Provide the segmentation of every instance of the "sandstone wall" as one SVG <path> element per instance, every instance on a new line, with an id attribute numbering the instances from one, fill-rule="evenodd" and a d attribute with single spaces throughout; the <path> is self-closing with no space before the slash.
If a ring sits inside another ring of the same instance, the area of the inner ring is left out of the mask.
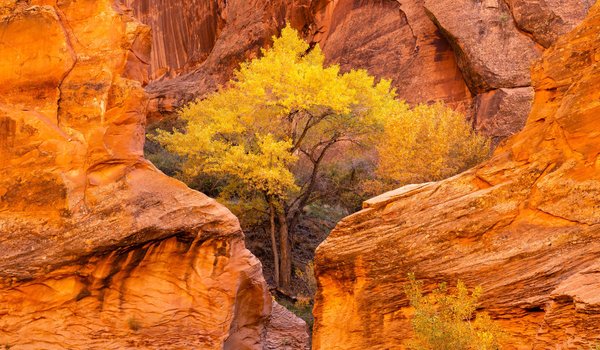
<path id="1" fill-rule="evenodd" d="M 474 124 L 477 129 L 493 137 L 495 144 L 523 128 L 533 100 L 533 89 L 531 85 L 530 68 L 540 57 L 543 51 L 556 40 L 559 35 L 566 33 L 582 20 L 593 3 L 593 0 L 560 0 L 556 1 L 538 0 L 531 1 L 505 0 L 484 0 L 480 1 L 466 0 L 425 0 L 424 4 L 426 12 L 452 46 L 465 81 L 474 96 Z"/>
<path id="2" fill-rule="evenodd" d="M 271 298 L 268 294 L 259 261 L 246 250 L 238 221 L 229 211 L 211 199 L 162 174 L 143 158 L 147 97 L 141 85 L 149 81 L 148 64 L 152 62 L 150 51 L 150 28 L 139 24 L 120 3 L 111 0 L 53 1 L 39 0 L 21 1 L 0 1 L 0 253 L 0 345 L 15 349 L 262 349 L 261 340 L 271 309 Z"/>
<path id="3" fill-rule="evenodd" d="M 469 286 L 481 285 L 485 291 L 481 305 L 507 333 L 504 349 L 588 349 L 597 344 L 600 324 L 600 151 L 600 89 L 600 3 L 592 7 L 586 20 L 571 33 L 562 37 L 544 53 L 543 60 L 533 69 L 534 104 L 524 130 L 495 152 L 491 160 L 471 170 L 441 182 L 408 186 L 367 201 L 363 210 L 341 221 L 329 237 L 317 250 L 316 267 L 319 289 L 314 310 L 316 320 L 313 349 L 401 349 L 410 335 L 410 309 L 402 287 L 411 271 L 431 289 L 441 280 L 453 284 L 459 278 Z"/>
<path id="4" fill-rule="evenodd" d="M 272 38 L 288 21 L 298 28 L 303 28 L 308 22 L 310 0 L 195 0 L 184 4 L 167 0 L 162 1 L 138 0 L 125 0 L 126 4 L 131 7 L 135 16 L 153 28 L 153 51 L 150 59 L 153 81 L 146 87 L 151 99 L 149 117 L 153 120 L 157 120 L 195 98 L 204 96 L 232 78 L 234 70 L 238 68 L 240 63 L 258 56 L 260 49 L 268 44 Z"/>
<path id="5" fill-rule="evenodd" d="M 183 5 L 170 1 L 126 0 L 136 16 L 153 28 L 154 45 L 151 60 L 153 82 L 146 88 L 151 96 L 150 117 L 155 120 L 195 98 L 203 96 L 229 80 L 240 62 L 254 57 L 288 21 L 310 41 L 321 45 L 329 63 L 339 63 L 343 69 L 364 68 L 377 77 L 392 79 L 400 97 L 412 103 L 442 100 L 469 113 L 477 129 L 493 137 L 497 143 L 522 128 L 531 106 L 533 95 L 529 70 L 531 65 L 558 36 L 567 32 L 583 19 L 594 0 L 462 0 L 458 2 L 449 0 L 279 0 L 275 1 L 257 0 L 194 0 Z"/>

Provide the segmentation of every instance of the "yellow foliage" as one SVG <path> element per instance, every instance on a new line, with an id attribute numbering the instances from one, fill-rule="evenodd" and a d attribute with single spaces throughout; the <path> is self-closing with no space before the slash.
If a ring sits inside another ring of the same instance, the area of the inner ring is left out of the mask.
<path id="1" fill-rule="evenodd" d="M 470 293 L 463 282 L 458 281 L 455 292 L 449 293 L 447 286 L 443 283 L 431 293 L 424 296 L 422 292 L 422 282 L 416 280 L 413 274 L 409 274 L 409 284 L 405 286 L 405 291 L 415 311 L 412 321 L 414 336 L 408 345 L 408 349 L 417 350 L 497 350 L 501 348 L 499 342 L 503 336 L 502 332 L 486 313 L 475 314 L 478 301 L 483 291 L 481 287 L 477 287 Z"/>
<path id="2" fill-rule="evenodd" d="M 355 142 L 382 129 L 383 121 L 393 108 L 404 104 L 394 99 L 395 95 L 388 80 L 377 82 L 363 70 L 341 74 L 338 65 L 324 67 L 324 57 L 318 46 L 309 51 L 309 45 L 288 25 L 274 41 L 272 48 L 263 50 L 261 58 L 242 64 L 231 84 L 202 100 L 195 101 L 181 110 L 180 115 L 187 123 L 186 131 L 160 131 L 153 137 L 171 152 L 178 154 L 186 159 L 183 169 L 184 175 L 193 176 L 201 173 L 230 177 L 233 182 L 243 183 L 249 190 L 261 193 L 268 197 L 284 199 L 300 190 L 291 168 L 301 154 L 316 162 L 320 162 L 327 151 L 332 145 L 343 142 Z"/>
<path id="3" fill-rule="evenodd" d="M 453 110 L 440 103 L 430 105 L 419 105 L 413 108 L 390 114 L 385 124 L 384 134 L 377 146 L 379 157 L 377 172 L 379 178 L 404 184 L 409 183 L 416 183 L 440 180 L 456 174 L 477 164 L 489 156 L 490 148 L 489 139 L 477 134 L 466 121 L 464 115 Z"/>
<path id="4" fill-rule="evenodd" d="M 463 116 L 441 104 L 421 105 L 411 108 L 405 102 L 397 100 L 390 81 L 384 79 L 378 82 L 364 70 L 355 70 L 342 74 L 338 65 L 324 66 L 324 56 L 318 46 L 312 48 L 288 25 L 269 49 L 264 49 L 260 58 L 242 64 L 231 83 L 204 99 L 193 102 L 180 111 L 180 116 L 187 124 L 185 130 L 161 131 L 152 138 L 185 160 L 181 170 L 187 179 L 202 174 L 226 179 L 227 184 L 220 198 L 265 198 L 277 203 L 296 197 L 300 212 L 316 186 L 311 185 L 326 168 L 326 153 L 338 146 L 335 162 L 347 163 L 345 159 L 364 156 L 368 163 L 374 152 L 362 148 L 359 155 L 352 152 L 351 145 L 375 145 L 377 156 L 376 171 L 364 183 L 364 194 L 371 195 L 408 183 L 438 180 L 453 175 L 478 163 L 489 154 L 489 141 L 474 132 Z M 244 189 L 251 194 L 241 194 Z"/>

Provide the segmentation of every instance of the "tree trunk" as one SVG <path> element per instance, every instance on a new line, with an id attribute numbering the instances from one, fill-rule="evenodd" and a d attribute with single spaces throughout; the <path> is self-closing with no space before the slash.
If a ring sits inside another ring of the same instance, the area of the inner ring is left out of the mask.
<path id="1" fill-rule="evenodd" d="M 277 212 L 278 216 L 280 240 L 280 254 L 281 258 L 280 263 L 280 287 L 284 293 L 290 293 L 291 291 L 292 264 L 291 257 L 291 248 L 289 240 L 288 224 L 287 221 L 285 211 L 283 208 L 278 208 Z"/>
<path id="2" fill-rule="evenodd" d="M 280 265 L 279 255 L 276 240 L 276 230 L 275 219 L 276 211 L 275 206 L 271 200 L 269 200 L 270 218 L 270 233 L 272 249 L 274 262 L 274 282 L 278 288 L 280 284 L 280 268 L 279 263 Z"/>

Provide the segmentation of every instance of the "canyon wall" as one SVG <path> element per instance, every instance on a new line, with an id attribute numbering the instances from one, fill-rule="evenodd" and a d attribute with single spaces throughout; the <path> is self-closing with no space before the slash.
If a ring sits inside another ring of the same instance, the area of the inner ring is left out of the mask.
<path id="1" fill-rule="evenodd" d="M 211 199 L 164 175 L 143 158 L 147 96 L 142 86 L 149 81 L 148 68 L 151 61 L 151 29 L 138 23 L 120 3 L 110 0 L 59 1 L 35 0 L 25 1 L 9 0 L 0 2 L 0 258 L 0 346 L 13 349 L 262 349 L 272 304 L 259 262 L 245 247 L 238 221 L 228 210 Z"/>
<path id="2" fill-rule="evenodd" d="M 480 305 L 506 333 L 504 349 L 590 349 L 598 343 L 600 319 L 600 146 L 600 4 L 595 4 L 582 24 L 547 49 L 532 73 L 535 99 L 525 128 L 497 150 L 491 160 L 462 174 L 440 182 L 407 186 L 365 202 L 363 210 L 342 220 L 327 239 L 317 250 L 316 267 L 319 289 L 314 310 L 315 320 L 313 349 L 401 349 L 411 336 L 410 309 L 403 288 L 409 272 L 414 272 L 429 290 L 442 281 L 454 284 L 458 278 L 471 287 L 482 285 L 484 292 Z"/>
<path id="3" fill-rule="evenodd" d="M 153 81 L 145 88 L 150 96 L 149 116 L 151 120 L 161 119 L 164 114 L 172 113 L 175 109 L 192 100 L 213 91 L 232 78 L 234 70 L 238 68 L 240 63 L 258 56 L 261 48 L 267 45 L 271 39 L 288 21 L 298 28 L 302 28 L 307 22 L 310 0 L 277 0 L 273 1 L 259 0 L 195 0 L 184 4 L 166 0 L 157 1 L 143 0 L 124 0 L 125 4 L 132 8 L 134 15 L 153 29 L 153 49 L 150 61 L 152 69 L 151 74 Z"/>
<path id="4" fill-rule="evenodd" d="M 459 2 L 448 0 L 412 0 L 408 1 L 384 0 L 195 0 L 182 5 L 172 1 L 126 0 L 134 15 L 153 28 L 152 81 L 147 90 L 151 96 L 150 117 L 155 121 L 193 99 L 204 96 L 229 80 L 240 62 L 258 56 L 260 48 L 269 44 L 271 38 L 289 21 L 310 42 L 321 46 L 329 63 L 339 63 L 343 70 L 362 68 L 379 77 L 392 79 L 400 97 L 412 104 L 440 100 L 469 113 L 477 129 L 499 141 L 521 129 L 530 110 L 533 97 L 529 67 L 558 36 L 567 32 L 583 19 L 594 0 L 463 0 Z"/>

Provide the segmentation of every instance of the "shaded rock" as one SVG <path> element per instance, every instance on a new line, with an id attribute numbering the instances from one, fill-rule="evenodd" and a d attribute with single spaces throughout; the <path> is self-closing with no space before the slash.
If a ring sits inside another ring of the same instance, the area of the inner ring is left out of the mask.
<path id="1" fill-rule="evenodd" d="M 329 63 L 340 63 L 343 69 L 364 68 L 376 76 L 393 79 L 401 97 L 414 103 L 442 99 L 454 103 L 469 104 L 470 96 L 449 45 L 427 17 L 422 7 L 422 0 L 413 1 L 401 5 L 394 0 L 353 2 L 348 0 L 338 1 L 284 0 L 274 1 L 194 1 L 182 6 L 167 1 L 127 0 L 136 17 L 153 28 L 154 46 L 151 63 L 154 80 L 147 88 L 151 98 L 150 115 L 153 120 L 161 117 L 160 113 L 168 113 L 187 102 L 212 91 L 232 78 L 233 72 L 241 62 L 256 57 L 260 48 L 269 45 L 271 40 L 288 21 L 309 40 L 322 46 Z"/>
<path id="2" fill-rule="evenodd" d="M 231 79 L 239 63 L 257 56 L 260 48 L 270 45 L 271 38 L 288 21 L 303 34 L 308 41 L 320 44 L 329 63 L 341 64 L 342 70 L 364 68 L 377 77 L 392 79 L 400 97 L 412 104 L 442 100 L 463 111 L 471 110 L 474 95 L 502 88 L 526 87 L 530 85 L 529 67 L 556 36 L 567 31 L 582 20 L 592 1 L 561 0 L 511 1 L 495 0 L 476 1 L 465 0 L 461 2 L 415 0 L 399 2 L 394 0 L 306 0 L 248 1 L 232 0 L 190 1 L 183 6 L 168 1 L 126 0 L 136 17 L 153 28 L 153 49 L 150 61 L 153 82 L 147 87 L 150 97 L 149 115 L 151 121 L 161 119 L 189 101 L 206 95 Z M 513 116 L 487 106 L 485 116 L 499 115 L 499 126 Z M 503 130 L 491 130 L 489 135 L 504 134 Z M 516 125 L 522 123 L 522 114 L 511 124 Z"/>
<path id="3" fill-rule="evenodd" d="M 166 0 L 153 1 L 135 0 L 126 0 L 125 4 L 129 7 L 140 21 L 152 28 L 152 47 L 150 65 L 153 80 L 166 76 L 171 78 L 186 71 L 194 69 L 206 59 L 213 49 L 217 40 L 217 36 L 224 24 L 225 19 L 221 15 L 224 1 L 212 0 L 194 0 L 186 2 L 185 7 L 181 4 Z"/>
<path id="4" fill-rule="evenodd" d="M 306 322 L 295 315 L 290 311 L 273 300 L 272 307 L 272 311 L 269 322 L 266 328 L 266 334 L 263 343 L 263 350 L 306 350 L 310 349 L 310 342 L 308 332 L 308 328 Z"/>
<path id="5" fill-rule="evenodd" d="M 545 48 L 555 41 L 558 36 L 569 31 L 584 18 L 591 5 L 591 1 L 546 1 L 494 0 L 478 1 L 466 0 L 457 2 L 425 0 L 425 7 L 431 19 L 440 29 L 452 46 L 467 85 L 475 96 L 473 109 L 476 129 L 486 135 L 492 137 L 494 145 L 522 128 L 525 119 L 530 110 L 533 94 L 524 89 L 531 85 L 530 67 L 538 59 Z"/>
<path id="6" fill-rule="evenodd" d="M 508 88 L 528 86 L 531 82 L 529 70 L 532 62 L 539 58 L 542 51 L 528 36 L 520 32 L 516 27 L 508 7 L 500 0 L 492 0 L 483 2 L 470 0 L 449 1 L 425 0 L 425 6 L 429 15 L 453 46 L 458 62 L 468 86 L 472 92 L 476 94 L 499 88 Z"/>
<path id="7" fill-rule="evenodd" d="M 142 348 L 261 349 L 260 338 L 272 307 L 258 260 L 246 250 L 238 221 L 228 210 L 211 199 L 164 175 L 143 158 L 147 97 L 141 84 L 149 80 L 150 30 L 136 21 L 116 2 L 108 0 L 62 1 L 50 6 L 46 1 L 5 1 L 0 4 L 0 213 L 0 343 L 15 349 L 123 349 Z"/>
<path id="8" fill-rule="evenodd" d="M 507 89 L 507 88 L 493 90 L 481 94 L 476 97 L 475 104 L 476 113 L 474 126 L 476 130 L 492 138 L 492 142 L 494 145 L 519 131 L 524 127 L 528 115 L 530 111 L 534 95 L 534 89 L 531 87 Z"/>
<path id="9" fill-rule="evenodd" d="M 593 0 L 570 1 L 571 0 L 507 0 L 518 28 L 532 35 L 535 41 L 544 47 L 548 47 L 555 42 L 559 36 L 568 32 L 578 24 L 583 19 L 594 2 Z"/>
<path id="10" fill-rule="evenodd" d="M 312 40 L 320 44 L 328 62 L 340 64 L 343 71 L 360 68 L 368 70 L 373 76 L 391 79 L 398 91 L 398 95 L 410 103 L 419 103 L 436 100 L 443 100 L 451 103 L 468 105 L 470 101 L 470 94 L 455 60 L 451 47 L 427 16 L 423 8 L 424 1 L 417 0 L 401 2 L 389 0 L 382 1 L 374 0 L 357 2 L 348 0 L 338 1 L 317 1 L 313 4 L 315 33 Z"/>
<path id="11" fill-rule="evenodd" d="M 297 28 L 302 28 L 307 24 L 310 0 L 291 1 L 283 0 L 272 1 L 220 0 L 203 1 L 197 0 L 182 5 L 171 1 L 125 0 L 126 4 L 132 7 L 135 16 L 153 28 L 154 46 L 151 62 L 154 81 L 146 87 L 151 99 L 149 108 L 151 121 L 162 118 L 161 113 L 169 113 L 186 103 L 213 91 L 220 85 L 224 84 L 232 78 L 234 70 L 238 68 L 240 63 L 258 56 L 260 49 L 268 44 L 273 36 L 289 21 Z"/>
<path id="12" fill-rule="evenodd" d="M 314 310 L 315 320 L 313 349 L 398 349 L 411 336 L 410 309 L 402 287 L 407 281 L 407 273 L 412 272 L 430 289 L 443 280 L 452 284 L 459 278 L 469 286 L 481 285 L 485 291 L 480 304 L 507 334 L 504 344 L 506 349 L 555 348 L 568 349 L 588 349 L 597 343 L 600 320 L 600 283 L 598 262 L 600 257 L 600 181 L 599 161 L 600 66 L 600 4 L 595 4 L 582 24 L 545 52 L 543 60 L 533 70 L 535 100 L 525 128 L 497 150 L 491 160 L 462 174 L 440 182 L 405 188 L 366 203 L 363 210 L 344 219 L 317 250 L 316 267 L 319 289 Z"/>

